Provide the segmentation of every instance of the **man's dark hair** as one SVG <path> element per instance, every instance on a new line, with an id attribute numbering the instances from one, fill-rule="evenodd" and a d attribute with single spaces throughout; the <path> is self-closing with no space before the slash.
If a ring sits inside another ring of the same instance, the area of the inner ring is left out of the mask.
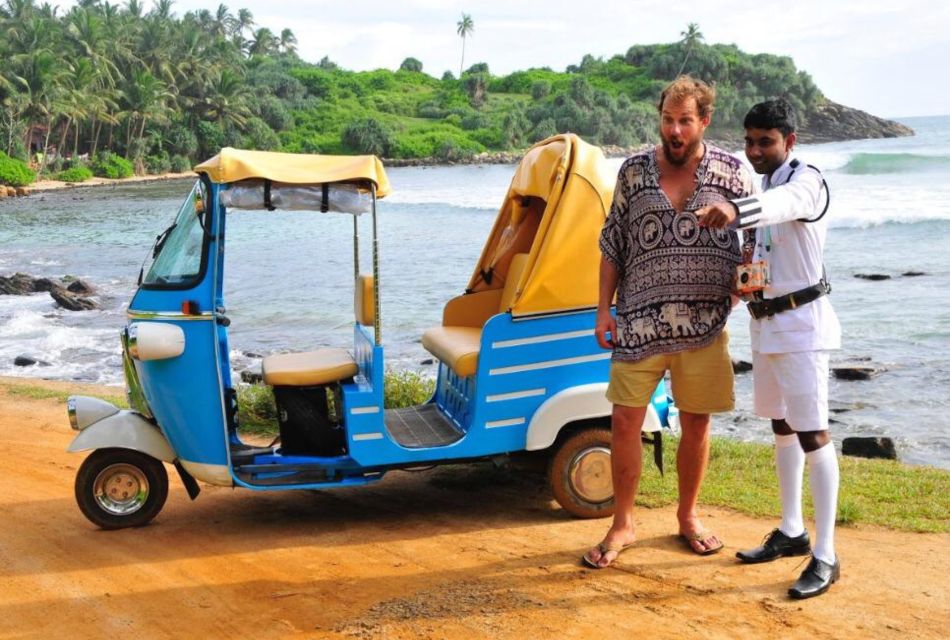
<path id="1" fill-rule="evenodd" d="M 778 129 L 784 137 L 795 131 L 797 126 L 797 118 L 793 106 L 782 98 L 757 103 L 751 108 L 745 117 L 743 124 L 744 128 L 771 129 Z"/>

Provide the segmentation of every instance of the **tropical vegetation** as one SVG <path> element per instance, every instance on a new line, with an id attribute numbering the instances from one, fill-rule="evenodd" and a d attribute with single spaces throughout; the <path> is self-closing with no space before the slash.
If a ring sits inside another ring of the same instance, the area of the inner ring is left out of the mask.
<path id="1" fill-rule="evenodd" d="M 15 160 L 28 162 L 40 174 L 53 175 L 78 164 L 107 177 L 184 170 L 225 146 L 318 153 L 372 153 L 386 157 L 463 161 L 485 151 L 518 150 L 558 132 L 572 131 L 597 144 L 629 147 L 655 138 L 655 101 L 663 84 L 683 72 L 717 84 L 718 98 L 712 134 L 735 132 L 748 105 L 765 97 L 785 96 L 806 116 L 824 99 L 807 73 L 798 71 L 789 57 L 743 53 L 735 45 L 705 44 L 698 25 L 690 23 L 679 42 L 636 46 L 606 60 L 589 55 L 561 72 L 541 67 L 494 76 L 485 62 L 464 67 L 464 45 L 475 29 L 472 17 L 464 13 L 455 30 L 462 40 L 461 74 L 428 75 L 419 59 L 408 57 L 396 68 L 357 72 L 342 69 L 328 57 L 311 64 L 296 54 L 296 39 L 290 28 L 277 33 L 257 25 L 247 9 L 196 10 L 177 15 L 172 0 L 157 0 L 148 10 L 141 0 L 128 0 L 120 5 L 98 0 L 81 0 L 66 11 L 30 0 L 0 0 L 0 121 L 0 151 Z"/>

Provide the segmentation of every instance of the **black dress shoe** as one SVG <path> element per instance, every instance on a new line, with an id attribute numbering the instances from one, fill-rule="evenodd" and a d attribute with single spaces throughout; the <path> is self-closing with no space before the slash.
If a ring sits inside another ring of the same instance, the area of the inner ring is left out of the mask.
<path id="1" fill-rule="evenodd" d="M 767 535 L 762 545 L 753 549 L 737 551 L 736 557 L 744 563 L 759 563 L 772 561 L 780 557 L 808 555 L 811 551 L 810 540 L 806 529 L 800 536 L 790 537 L 777 528 Z"/>
<path id="2" fill-rule="evenodd" d="M 827 591 L 833 583 L 840 579 L 840 561 L 836 558 L 834 564 L 830 564 L 813 557 L 807 568 L 803 572 L 796 583 L 788 590 L 789 596 L 795 599 L 804 599 L 820 595 Z"/>

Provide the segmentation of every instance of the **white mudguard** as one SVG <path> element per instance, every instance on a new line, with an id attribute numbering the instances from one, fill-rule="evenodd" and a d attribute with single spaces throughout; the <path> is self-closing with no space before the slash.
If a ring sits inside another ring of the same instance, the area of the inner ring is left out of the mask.
<path id="1" fill-rule="evenodd" d="M 133 411 L 123 410 L 99 420 L 81 430 L 66 450 L 72 452 L 106 448 L 123 448 L 139 451 L 159 460 L 172 463 L 177 457 L 170 445 L 158 428 Z"/>
<path id="2" fill-rule="evenodd" d="M 563 390 L 546 400 L 538 409 L 532 418 L 527 431 L 525 448 L 530 451 L 546 449 L 552 445 L 561 429 L 567 424 L 580 420 L 595 418 L 604 418 L 608 425 L 612 410 L 612 405 L 605 397 L 607 383 L 603 382 L 577 386 Z M 643 423 L 642 432 L 658 432 L 662 427 L 655 409 L 650 403 Z"/>

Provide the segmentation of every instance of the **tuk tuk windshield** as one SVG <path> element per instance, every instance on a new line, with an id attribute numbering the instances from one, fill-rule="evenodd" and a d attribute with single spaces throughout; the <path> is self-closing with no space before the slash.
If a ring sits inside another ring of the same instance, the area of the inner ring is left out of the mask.
<path id="1" fill-rule="evenodd" d="M 154 260 L 143 281 L 145 286 L 180 286 L 188 283 L 200 276 L 201 270 L 205 233 L 203 222 L 205 215 L 207 199 L 203 183 L 198 181 L 187 196 L 171 226 L 158 236 L 150 257 Z"/>

